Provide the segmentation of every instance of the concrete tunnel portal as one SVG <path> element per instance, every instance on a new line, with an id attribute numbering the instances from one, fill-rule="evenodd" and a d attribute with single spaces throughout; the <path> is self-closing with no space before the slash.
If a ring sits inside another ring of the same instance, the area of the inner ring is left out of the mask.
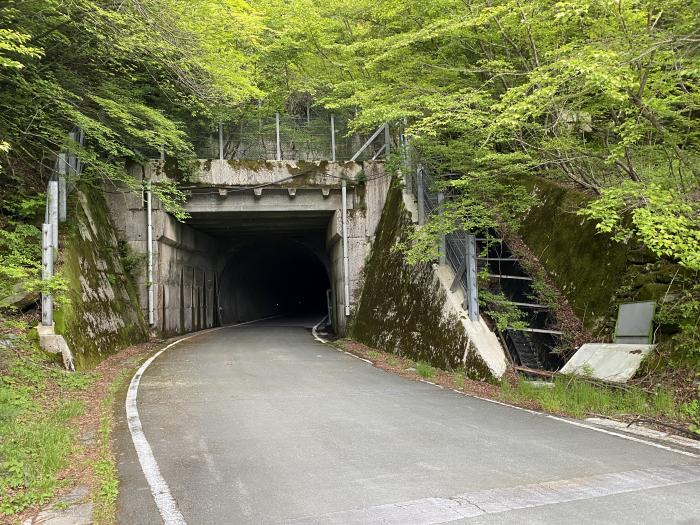
<path id="1" fill-rule="evenodd" d="M 188 193 L 184 208 L 189 216 L 181 223 L 155 199 L 152 211 L 148 211 L 139 195 L 119 194 L 110 200 L 110 209 L 122 237 L 134 251 L 152 259 L 152 263 L 144 265 L 138 284 L 139 302 L 153 331 L 164 336 L 186 333 L 216 326 L 284 314 L 321 318 L 329 314 L 333 330 L 339 335 L 345 334 L 362 287 L 362 274 L 389 190 L 390 180 L 381 161 L 341 162 L 201 160 L 199 173 L 195 182 L 180 188 Z M 156 180 L 164 175 L 165 163 L 153 160 L 141 175 L 146 179 Z M 152 231 L 153 243 L 148 242 L 147 231 Z"/>
<path id="2" fill-rule="evenodd" d="M 330 261 L 325 247 L 326 231 L 332 215 L 327 213 L 282 213 L 268 212 L 247 214 L 229 213 L 193 214 L 187 222 L 195 230 L 214 238 L 218 248 L 216 265 L 218 269 L 215 289 L 214 308 L 218 308 L 218 320 L 220 324 L 238 323 L 276 315 L 308 316 L 321 318 L 329 313 L 328 305 L 332 279 Z"/>

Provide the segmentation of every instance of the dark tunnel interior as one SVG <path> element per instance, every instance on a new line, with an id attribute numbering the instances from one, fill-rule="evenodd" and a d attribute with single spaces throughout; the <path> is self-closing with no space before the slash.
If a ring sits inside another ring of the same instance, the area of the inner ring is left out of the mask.
<path id="1" fill-rule="evenodd" d="M 221 322 L 225 324 L 249 321 L 275 315 L 318 315 L 319 319 L 327 313 L 327 290 L 331 287 L 327 267 L 319 254 L 304 240 L 264 237 L 239 244 L 229 255 L 222 272 L 218 294 Z"/>

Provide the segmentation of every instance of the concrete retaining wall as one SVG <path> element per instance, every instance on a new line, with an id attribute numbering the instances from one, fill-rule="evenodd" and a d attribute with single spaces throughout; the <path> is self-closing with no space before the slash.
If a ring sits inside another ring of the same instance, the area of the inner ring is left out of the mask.
<path id="1" fill-rule="evenodd" d="M 470 376 L 480 378 L 502 375 L 506 367 L 505 355 L 496 338 L 483 322 L 471 323 L 460 304 L 461 298 L 449 291 L 446 275 L 439 266 L 427 263 L 408 264 L 400 250 L 396 249 L 397 244 L 406 242 L 411 231 L 415 226 L 403 198 L 403 191 L 396 185 L 391 190 L 377 230 L 377 235 L 365 272 L 364 286 L 350 333 L 352 337 L 365 344 L 417 360 L 422 360 L 445 369 L 464 367 Z"/>
<path id="2" fill-rule="evenodd" d="M 114 226 L 108 215 L 102 194 L 94 190 L 78 190 L 71 197 L 66 234 L 63 239 L 61 273 L 68 282 L 67 303 L 57 305 L 54 317 L 57 333 L 63 335 L 73 355 L 75 366 L 79 368 L 89 367 L 116 350 L 144 340 L 147 336 L 147 330 L 143 315 L 138 306 L 138 295 L 133 280 L 125 267 L 131 261 L 124 246 L 119 244 Z"/>

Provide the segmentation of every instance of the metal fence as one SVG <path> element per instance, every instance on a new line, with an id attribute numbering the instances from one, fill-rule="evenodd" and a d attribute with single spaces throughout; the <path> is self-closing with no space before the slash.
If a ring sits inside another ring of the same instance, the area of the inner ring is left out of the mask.
<path id="1" fill-rule="evenodd" d="M 479 317 L 476 238 L 474 234 L 461 230 L 456 230 L 442 237 L 440 241 L 440 256 L 441 262 L 447 262 L 455 273 L 455 278 L 451 288 L 454 292 L 460 284 L 464 292 L 464 308 L 468 311 L 470 320 L 477 321 Z M 416 197 L 418 208 L 418 224 L 423 226 L 430 215 L 439 213 L 445 202 L 449 201 L 450 195 L 435 189 L 435 181 L 428 171 L 421 164 L 414 169 L 410 168 L 410 175 L 407 181 L 409 188 Z"/>
<path id="2" fill-rule="evenodd" d="M 244 160 L 264 160 L 349 161 L 366 141 L 369 135 L 349 133 L 348 119 L 328 113 L 303 116 L 277 113 L 276 115 L 242 120 L 235 123 L 225 123 L 194 131 L 190 135 L 197 157 L 203 159 Z M 379 140 L 374 140 L 363 152 L 357 160 L 369 160 L 377 157 L 384 151 L 384 144 Z"/>

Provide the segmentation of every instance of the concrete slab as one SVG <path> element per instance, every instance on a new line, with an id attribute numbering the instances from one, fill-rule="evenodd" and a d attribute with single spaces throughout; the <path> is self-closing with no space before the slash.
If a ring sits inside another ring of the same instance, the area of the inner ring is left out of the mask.
<path id="1" fill-rule="evenodd" d="M 583 345 L 564 366 L 560 371 L 564 374 L 587 375 L 600 380 L 623 383 L 632 378 L 638 369 L 644 357 L 653 349 L 655 345 L 643 344 L 627 344 L 589 343 Z"/>

